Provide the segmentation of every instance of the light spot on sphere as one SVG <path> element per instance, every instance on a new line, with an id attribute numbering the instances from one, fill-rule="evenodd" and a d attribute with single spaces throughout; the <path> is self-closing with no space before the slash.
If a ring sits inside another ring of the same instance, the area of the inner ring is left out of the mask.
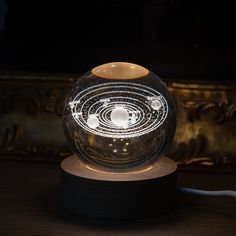
<path id="1" fill-rule="evenodd" d="M 161 102 L 158 100 L 154 100 L 151 102 L 151 106 L 153 110 L 159 110 L 161 107 Z"/>
<path id="2" fill-rule="evenodd" d="M 87 120 L 87 124 L 90 128 L 94 129 L 98 127 L 99 125 L 99 120 L 96 115 L 90 115 Z"/>
<path id="3" fill-rule="evenodd" d="M 113 123 L 115 125 L 119 127 L 127 128 L 128 126 L 129 119 L 129 115 L 128 111 L 123 107 L 119 106 L 117 107 L 115 107 L 111 113 L 111 120 Z"/>

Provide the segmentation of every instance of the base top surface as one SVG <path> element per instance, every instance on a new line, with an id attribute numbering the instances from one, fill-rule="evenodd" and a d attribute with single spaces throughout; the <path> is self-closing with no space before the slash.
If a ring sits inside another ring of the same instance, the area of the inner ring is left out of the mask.
<path id="1" fill-rule="evenodd" d="M 86 164 L 82 162 L 75 156 L 71 156 L 62 161 L 61 166 L 62 170 L 72 175 L 84 178 L 97 180 L 108 181 L 138 181 L 142 180 L 153 179 L 165 176 L 170 174 L 174 172 L 177 168 L 177 164 L 172 160 L 166 157 L 162 157 L 159 161 L 151 165 L 146 166 L 145 168 L 141 167 L 134 170 L 130 170 L 126 172 L 119 172 L 105 171 L 95 166 Z"/>

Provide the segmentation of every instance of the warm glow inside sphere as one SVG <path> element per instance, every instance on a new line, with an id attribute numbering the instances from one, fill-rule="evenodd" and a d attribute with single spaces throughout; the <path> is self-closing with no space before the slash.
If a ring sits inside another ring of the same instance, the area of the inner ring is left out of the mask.
<path id="1" fill-rule="evenodd" d="M 78 79 L 66 100 L 64 112 L 64 125 L 65 135 L 71 149 L 81 160 L 88 164 L 114 171 L 122 171 L 136 167 L 143 168 L 155 162 L 165 151 L 171 142 L 175 131 L 175 111 L 172 99 L 164 82 L 157 76 L 146 68 L 135 64 L 123 62 L 115 62 L 102 65 L 93 69 Z"/>

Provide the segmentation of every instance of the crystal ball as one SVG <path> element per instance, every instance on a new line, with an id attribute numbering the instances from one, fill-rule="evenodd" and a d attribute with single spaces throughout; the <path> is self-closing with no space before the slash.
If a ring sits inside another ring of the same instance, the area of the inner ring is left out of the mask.
<path id="1" fill-rule="evenodd" d="M 64 113 L 64 129 L 67 142 L 72 151 L 82 162 L 91 167 L 101 168 L 105 170 L 119 172 L 139 168 L 145 168 L 156 162 L 166 151 L 173 138 L 175 130 L 175 107 L 171 96 L 164 82 L 156 75 L 147 69 L 139 65 L 126 62 L 114 62 L 101 65 L 94 68 L 79 78 L 74 85 L 65 102 Z"/>

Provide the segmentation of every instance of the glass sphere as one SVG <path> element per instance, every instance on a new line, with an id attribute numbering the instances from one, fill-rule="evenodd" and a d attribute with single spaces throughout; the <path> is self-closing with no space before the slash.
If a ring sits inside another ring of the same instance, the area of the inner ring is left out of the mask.
<path id="1" fill-rule="evenodd" d="M 171 142 L 175 131 L 175 111 L 173 101 L 164 82 L 156 75 L 144 67 L 135 64 L 124 62 L 109 63 L 96 67 L 78 79 L 68 96 L 65 103 L 64 114 L 64 128 L 66 139 L 73 153 L 77 155 L 79 159 L 88 165 L 114 171 L 123 171 L 134 168 L 144 168 L 158 160 L 165 151 Z"/>

